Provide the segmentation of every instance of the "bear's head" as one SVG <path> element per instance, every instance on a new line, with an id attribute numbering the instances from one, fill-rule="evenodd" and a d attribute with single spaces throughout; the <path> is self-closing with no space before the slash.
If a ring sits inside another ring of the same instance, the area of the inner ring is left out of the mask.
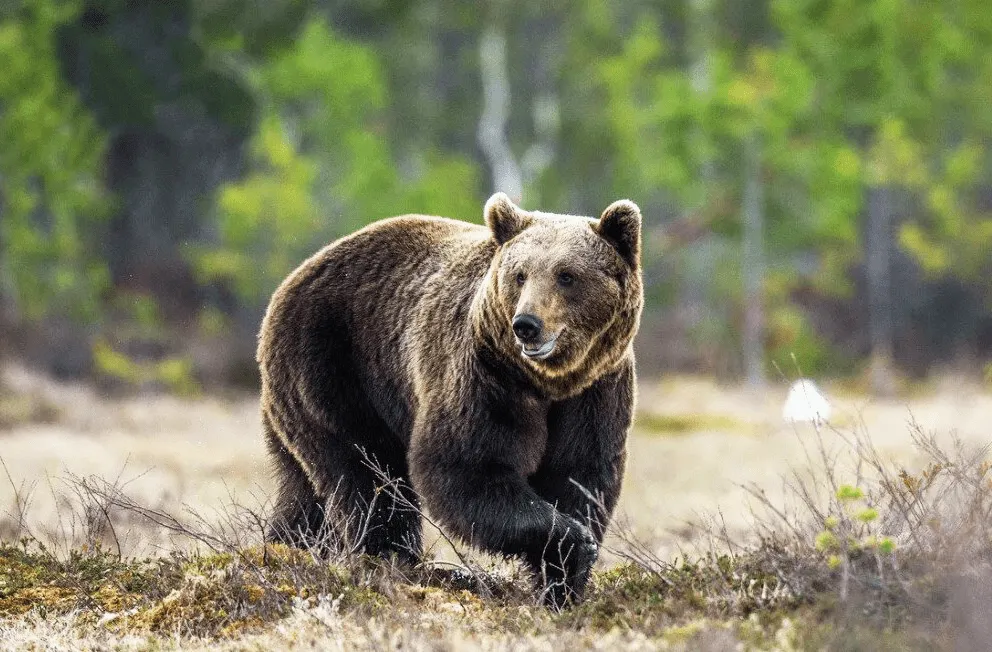
<path id="1" fill-rule="evenodd" d="M 504 350 L 510 350 L 534 376 L 550 378 L 580 375 L 592 380 L 622 358 L 636 333 L 643 301 L 640 260 L 641 216 L 639 208 L 629 200 L 619 200 L 605 209 L 599 219 L 521 210 L 504 193 L 494 194 L 485 205 L 484 217 L 497 246 L 487 288 L 495 308 L 488 317 L 503 321 L 499 329 Z"/>

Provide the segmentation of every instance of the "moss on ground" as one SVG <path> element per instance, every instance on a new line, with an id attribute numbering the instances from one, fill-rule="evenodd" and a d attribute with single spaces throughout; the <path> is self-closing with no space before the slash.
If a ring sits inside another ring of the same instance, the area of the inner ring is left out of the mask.
<path id="1" fill-rule="evenodd" d="M 635 428 L 644 433 L 652 435 L 669 436 L 677 436 L 709 431 L 728 432 L 746 434 L 753 434 L 759 431 L 755 424 L 740 421 L 726 415 L 714 414 L 664 414 L 649 412 L 641 412 L 636 415 L 635 422 Z"/>
<path id="2" fill-rule="evenodd" d="M 113 629 L 180 633 L 192 635 L 224 635 L 263 625 L 285 615 L 294 601 L 320 595 L 335 595 L 343 609 L 372 613 L 390 604 L 376 585 L 382 573 L 370 564 L 350 569 L 323 563 L 303 552 L 279 546 L 247 550 L 238 555 L 225 554 L 184 556 L 178 555 L 152 560 L 124 560 L 103 549 L 73 551 L 67 559 L 60 561 L 43 549 L 34 549 L 26 543 L 20 546 L 0 545 L 0 618 L 22 615 L 34 609 L 43 615 L 82 611 Z"/>
<path id="3" fill-rule="evenodd" d="M 662 634 L 687 623 L 708 619 L 719 622 L 746 618 L 754 614 L 775 621 L 808 603 L 813 598 L 794 592 L 778 574 L 765 569 L 755 555 L 709 555 L 697 560 L 681 560 L 656 570 L 649 570 L 634 564 L 626 563 L 596 574 L 585 601 L 560 617 L 565 621 L 606 631 L 614 628 L 633 629 L 651 634 Z"/>
<path id="4" fill-rule="evenodd" d="M 839 607 L 831 582 L 835 578 L 823 560 L 800 560 L 773 546 L 739 555 L 712 555 L 649 569 L 630 563 L 595 572 L 584 603 L 558 614 L 543 609 L 522 580 L 486 576 L 486 591 L 473 590 L 463 574 L 435 568 L 404 572 L 372 559 L 356 558 L 345 563 L 328 563 L 302 551 L 280 546 L 251 548 L 233 553 L 170 556 L 141 560 L 123 560 L 103 549 L 77 550 L 62 560 L 26 542 L 20 545 L 0 545 L 0 623 L 31 612 L 42 617 L 75 613 L 78 626 L 95 627 L 119 634 L 216 639 L 235 639 L 264 632 L 292 613 L 333 602 L 336 617 L 409 629 L 430 636 L 443 636 L 454 627 L 468 636 L 528 637 L 575 633 L 591 637 L 622 634 L 654 640 L 655 646 L 683 649 L 717 649 L 742 643 L 746 649 L 858 649 L 869 642 L 877 649 L 925 649 L 939 643 L 932 628 L 916 631 L 911 620 L 862 618 L 849 627 L 850 610 Z"/>
<path id="5" fill-rule="evenodd" d="M 41 548 L 34 550 L 25 542 L 18 546 L 0 544 L 0 617 L 23 614 L 32 609 L 60 612 L 76 609 L 97 609 L 103 611 L 128 609 L 139 603 L 157 583 L 157 563 L 149 561 L 123 562 L 104 550 L 73 550 L 67 559 L 61 561 Z"/>

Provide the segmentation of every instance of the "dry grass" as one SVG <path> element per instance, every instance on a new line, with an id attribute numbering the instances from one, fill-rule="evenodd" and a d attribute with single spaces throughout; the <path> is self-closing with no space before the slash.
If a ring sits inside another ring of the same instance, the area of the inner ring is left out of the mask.
<path id="1" fill-rule="evenodd" d="M 179 401 L 160 396 L 106 401 L 85 388 L 58 386 L 17 371 L 7 381 L 20 393 L 60 406 L 57 423 L 20 422 L 0 434 L 6 479 L 0 494 L 0 601 L 0 647 L 34 648 L 159 649 L 385 649 L 735 649 L 981 649 L 992 637 L 989 522 L 992 488 L 984 449 L 992 422 L 992 395 L 964 385 L 903 401 L 872 402 L 830 391 L 841 416 L 836 428 L 788 427 L 778 420 L 784 388 L 755 395 L 692 378 L 643 386 L 620 515 L 584 604 L 558 615 L 541 608 L 519 566 L 451 549 L 437 533 L 430 547 L 438 562 L 407 570 L 347 554 L 332 558 L 260 544 L 269 489 L 253 399 Z"/>

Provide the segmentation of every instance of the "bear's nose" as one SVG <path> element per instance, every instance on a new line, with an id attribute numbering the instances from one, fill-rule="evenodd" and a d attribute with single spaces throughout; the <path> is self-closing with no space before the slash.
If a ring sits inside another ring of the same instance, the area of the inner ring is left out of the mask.
<path id="1" fill-rule="evenodd" d="M 512 328 L 517 338 L 523 342 L 531 342 L 538 338 L 543 328 L 543 322 L 537 317 L 531 314 L 521 314 L 514 317 L 512 324 Z"/>

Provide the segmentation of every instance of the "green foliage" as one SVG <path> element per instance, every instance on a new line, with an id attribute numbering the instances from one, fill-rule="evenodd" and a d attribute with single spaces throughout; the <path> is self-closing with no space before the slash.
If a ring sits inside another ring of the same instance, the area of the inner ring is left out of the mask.
<path id="1" fill-rule="evenodd" d="M 379 61 L 370 48 L 336 36 L 321 19 L 307 22 L 295 44 L 248 74 L 263 105 L 268 107 L 252 142 L 252 172 L 219 190 L 216 212 L 217 244 L 192 247 L 189 253 L 203 282 L 221 282 L 232 288 L 242 300 L 257 304 L 267 298 L 277 283 L 321 242 L 359 228 L 375 219 L 415 211 L 472 218 L 478 212 L 476 195 L 477 175 L 474 165 L 463 159 L 428 153 L 411 179 L 402 178 L 393 162 L 388 140 L 381 134 L 380 113 L 388 98 Z"/>
<path id="2" fill-rule="evenodd" d="M 934 277 L 951 274 L 973 282 L 981 282 L 988 277 L 992 246 L 992 213 L 977 208 L 967 199 L 979 191 L 980 181 L 987 170 L 982 162 L 983 152 L 975 143 L 965 142 L 943 155 L 942 169 L 928 175 L 921 191 L 924 195 L 924 218 L 903 224 L 898 237 L 904 249 L 913 255 L 927 274 Z M 992 286 L 988 294 L 992 298 Z"/>
<path id="3" fill-rule="evenodd" d="M 302 4 L 293 0 L 273 0 L 262 7 L 247 0 L 225 0 L 221 2 L 198 0 L 142 4 L 110 0 L 89 0 L 85 12 L 59 30 L 61 56 L 67 75 L 82 87 L 89 108 L 106 129 L 125 128 L 154 133 L 162 128 L 161 107 L 182 105 L 238 133 L 251 127 L 253 120 L 254 103 L 223 55 L 234 49 L 257 53 L 276 49 L 290 38 L 301 18 L 292 10 Z M 218 12 L 226 12 L 223 29 L 219 29 Z M 234 29 L 244 30 L 237 36 L 231 36 Z"/>
<path id="4" fill-rule="evenodd" d="M 867 552 L 877 555 L 886 556 L 894 554 L 897 547 L 892 537 L 879 534 L 880 513 L 877 508 L 863 503 L 866 499 L 865 492 L 860 487 L 848 484 L 841 484 L 836 490 L 831 514 L 823 519 L 822 530 L 817 533 L 814 539 L 814 548 L 825 555 L 827 566 L 831 569 L 846 568 L 855 560 Z"/>
<path id="5" fill-rule="evenodd" d="M 258 70 L 258 93 L 298 135 L 299 147 L 313 157 L 321 187 L 314 189 L 312 203 L 322 213 L 332 235 L 342 235 L 382 217 L 417 211 L 469 218 L 479 213 L 475 165 L 464 159 L 426 151 L 409 174 L 399 173 L 386 129 L 384 109 L 392 102 L 380 59 L 371 47 L 337 36 L 322 20 L 314 19 L 305 26 L 295 45 Z"/>
<path id="6" fill-rule="evenodd" d="M 970 1 L 954 5 L 891 0 L 818 2 L 781 0 L 773 3 L 773 11 L 783 37 L 782 50 L 804 59 L 817 80 L 815 95 L 824 129 L 850 141 L 854 149 L 845 155 L 845 166 L 857 171 L 861 187 L 898 187 L 912 192 L 918 207 L 901 226 L 899 241 L 931 276 L 956 275 L 973 281 L 988 274 L 992 236 L 992 218 L 974 204 L 977 179 L 987 177 L 988 163 L 977 144 L 991 135 L 992 113 L 983 84 L 992 74 L 992 64 L 985 54 L 992 45 L 992 18 L 982 2 Z M 948 138 L 946 125 L 953 121 L 955 134 Z"/>
<path id="7" fill-rule="evenodd" d="M 836 493 L 837 499 L 843 502 L 847 502 L 851 501 L 860 500 L 864 495 L 863 491 L 860 488 L 845 484 L 839 487 Z"/>
<path id="8" fill-rule="evenodd" d="M 138 388 L 150 385 L 157 386 L 179 396 L 192 397 L 200 394 L 200 388 L 195 378 L 192 361 L 185 357 L 176 357 L 170 356 L 156 361 L 139 361 L 115 349 L 105 341 L 99 340 L 93 344 L 93 360 L 97 377 L 112 380 L 133 388 Z"/>
<path id="9" fill-rule="evenodd" d="M 51 0 L 25 0 L 17 14 L 18 19 L 0 21 L 0 58 L 5 64 L 0 80 L 0 207 L 0 269 L 9 280 L 9 286 L 0 291 L 9 292 L 23 313 L 33 319 L 55 311 L 80 320 L 95 320 L 99 313 L 99 297 L 109 284 L 106 266 L 97 254 L 93 239 L 94 229 L 104 215 L 108 204 L 101 178 L 104 137 L 74 91 L 63 79 L 56 44 L 57 30 L 77 16 L 82 3 Z"/>
<path id="10" fill-rule="evenodd" d="M 767 323 L 768 338 L 767 357 L 772 366 L 784 370 L 789 374 L 798 373 L 806 375 L 816 375 L 845 370 L 842 357 L 828 346 L 812 327 L 808 318 L 794 305 L 783 302 L 772 307 L 769 313 Z"/>
<path id="11" fill-rule="evenodd" d="M 221 45 L 226 49 L 243 50 L 254 56 L 264 56 L 278 51 L 291 43 L 310 6 L 308 0 L 269 0 L 263 4 L 249 0 L 202 0 L 190 3 L 195 22 L 213 45 Z"/>
<path id="12" fill-rule="evenodd" d="M 0 270 L 0 298 L 26 324 L 50 317 L 97 323 L 129 283 L 151 293 L 160 265 L 172 265 L 173 278 L 195 276 L 194 305 L 156 316 L 163 331 L 192 314 L 203 313 L 202 330 L 216 336 L 256 315 L 281 278 L 320 245 L 386 216 L 416 211 L 477 221 L 486 190 L 476 134 L 482 105 L 478 45 L 482 31 L 495 25 L 507 35 L 510 93 L 507 140 L 518 162 L 539 149 L 552 160 L 526 181 L 524 205 L 592 214 L 610 197 L 638 199 L 646 217 L 647 322 L 689 295 L 702 304 L 678 335 L 697 346 L 693 358 L 718 370 L 736 369 L 743 310 L 743 200 L 748 182 L 761 187 L 766 359 L 781 364 L 793 355 L 807 373 L 848 371 L 858 345 L 849 345 L 846 357 L 825 342 L 795 296 L 827 295 L 854 312 L 868 192 L 885 188 L 905 199 L 892 214 L 899 244 L 931 280 L 958 278 L 974 295 L 992 297 L 992 213 L 987 205 L 992 119 L 992 14 L 981 0 L 929 4 L 902 0 L 774 0 L 764 3 L 575 0 L 567 4 L 511 2 L 483 9 L 446 3 L 195 0 L 137 4 L 120 0 L 25 0 L 0 7 Z M 678 251 L 658 245 L 661 218 L 690 222 L 699 234 Z M 121 261 L 145 257 L 158 246 L 162 259 L 147 262 L 148 278 L 123 278 Z M 213 158 L 197 143 L 201 133 L 224 152 Z M 152 317 L 139 311 L 127 317 L 143 329 Z M 176 179 L 203 177 L 203 187 Z"/>
<path id="13" fill-rule="evenodd" d="M 845 365 L 819 337 L 790 297 L 791 291 L 805 285 L 833 295 L 850 291 L 848 271 L 858 252 L 858 213 L 861 207 L 858 158 L 846 144 L 842 133 L 822 129 L 815 100 L 818 81 L 806 59 L 792 50 L 722 40 L 718 31 L 698 35 L 703 42 L 683 52 L 663 39 L 665 32 L 651 13 L 645 12 L 617 53 L 597 63 L 593 78 L 604 103 L 618 158 L 615 193 L 651 196 L 661 190 L 678 204 L 707 216 L 712 230 L 723 238 L 733 253 L 721 257 L 711 251 L 697 254 L 716 257 L 713 268 L 699 273 L 697 282 L 709 287 L 709 315 L 697 328 L 696 339 L 731 349 L 739 348 L 740 310 L 726 310 L 742 302 L 741 215 L 748 150 L 759 148 L 758 181 L 763 190 L 763 222 L 764 262 L 774 278 L 764 288 L 768 342 L 767 359 L 781 363 L 795 355 L 806 373 L 822 373 Z M 820 261 L 818 266 L 798 274 L 792 260 L 797 253 L 815 249 Z"/>
<path id="14" fill-rule="evenodd" d="M 320 232 L 321 218 L 311 200 L 312 186 L 316 177 L 315 164 L 306 157 L 299 155 L 287 138 L 286 130 L 276 117 L 269 116 L 262 121 L 251 149 L 257 170 L 239 182 L 228 185 L 219 193 L 217 211 L 218 246 L 197 245 L 190 250 L 196 269 L 204 281 L 225 281 L 242 299 L 257 299 L 274 287 L 312 243 L 313 234 Z"/>
<path id="15" fill-rule="evenodd" d="M 617 193 L 630 192 L 628 188 L 664 188 L 690 206 L 710 201 L 724 189 L 737 196 L 740 192 L 744 145 L 753 137 L 760 138 L 764 155 L 764 173 L 769 179 L 771 216 L 766 237 L 773 250 L 781 253 L 814 246 L 825 250 L 834 243 L 849 245 L 856 231 L 851 226 L 860 205 L 850 166 L 834 165 L 842 140 L 819 136 L 812 110 L 815 79 L 806 62 L 791 53 L 756 47 L 740 53 L 717 45 L 707 52 L 706 72 L 686 68 L 663 43 L 659 27 L 649 15 L 640 21 L 617 55 L 604 59 L 596 68 L 594 79 L 604 97 L 620 160 Z M 738 233 L 736 204 L 731 204 L 727 213 L 717 215 L 717 226 L 730 235 Z M 791 186 L 806 192 L 779 195 L 777 189 Z"/>

